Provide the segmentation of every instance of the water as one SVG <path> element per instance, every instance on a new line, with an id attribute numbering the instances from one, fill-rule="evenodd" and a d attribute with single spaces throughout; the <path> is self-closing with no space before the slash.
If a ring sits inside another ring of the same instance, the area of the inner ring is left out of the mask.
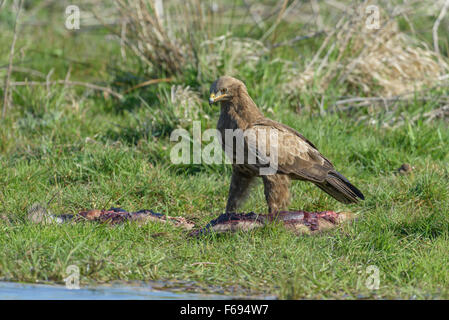
<path id="1" fill-rule="evenodd" d="M 128 285 L 116 285 L 89 287 L 71 290 L 61 285 L 28 284 L 11 282 L 0 282 L 0 300 L 86 300 L 141 300 L 190 299 L 194 300 L 201 299 L 234 299 L 237 297 L 223 295 L 209 294 L 183 293 L 159 290 L 154 289 L 149 285 L 136 286 Z"/>

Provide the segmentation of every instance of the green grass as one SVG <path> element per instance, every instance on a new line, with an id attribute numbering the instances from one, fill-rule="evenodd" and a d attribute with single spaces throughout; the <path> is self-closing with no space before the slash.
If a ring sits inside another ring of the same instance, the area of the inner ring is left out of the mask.
<path id="1" fill-rule="evenodd" d="M 298 236 L 276 225 L 245 233 L 210 235 L 197 239 L 189 238 L 184 230 L 157 223 L 140 226 L 130 223 L 115 227 L 93 224 L 46 226 L 29 224 L 25 218 L 28 209 L 34 202 L 49 203 L 49 209 L 55 213 L 74 213 L 86 208 L 106 208 L 120 206 L 128 210 L 149 209 L 175 216 L 184 216 L 202 225 L 224 212 L 231 171 L 229 165 L 173 165 L 170 161 L 170 132 L 181 125 L 190 130 L 191 124 L 180 123 L 166 97 L 170 96 L 170 84 L 161 84 L 130 93 L 121 102 L 81 88 L 54 86 L 48 91 L 45 87 L 21 87 L 13 91 L 12 107 L 0 122 L 0 213 L 12 221 L 0 220 L 0 280 L 34 282 L 39 281 L 62 282 L 67 266 L 74 264 L 81 268 L 81 285 L 119 280 L 187 280 L 206 290 L 212 285 L 229 289 L 237 286 L 243 292 L 273 294 L 283 298 L 449 298 L 449 211 L 449 130 L 445 121 L 406 123 L 394 130 L 354 121 L 355 115 L 336 114 L 317 116 L 315 110 L 299 114 L 277 85 L 283 78 L 282 69 L 271 59 L 292 55 L 290 48 L 284 52 L 278 49 L 275 57 L 264 57 L 255 69 L 240 67 L 237 76 L 245 80 L 250 93 L 268 116 L 296 128 L 316 145 L 348 179 L 363 191 L 367 199 L 356 205 L 346 206 L 336 202 L 311 184 L 297 182 L 292 185 L 292 209 L 317 210 L 349 210 L 357 213 L 357 221 L 332 231 L 312 236 Z M 51 24 L 44 28 L 25 27 L 17 42 L 17 53 L 22 47 L 27 53 L 22 61 L 18 54 L 14 63 L 47 73 L 54 68 L 52 79 L 64 79 L 69 64 L 73 69 L 71 79 L 109 83 L 134 72 L 135 77 L 144 77 L 134 60 L 121 61 L 119 43 L 103 41 L 105 32 L 84 32 L 75 38 L 50 19 Z M 176 79 L 175 84 L 189 84 L 201 93 L 203 100 L 201 118 L 203 129 L 214 127 L 220 111 L 207 105 L 208 82 L 195 84 L 194 70 Z M 266 207 L 260 181 L 242 211 L 266 212 Z M 433 109 L 432 102 L 411 101 L 403 104 L 398 111 L 412 116 Z M 371 291 L 366 286 L 366 267 L 376 265 L 380 272 L 380 289 Z M 6 64 L 11 36 L 10 32 L 0 39 L 0 65 Z M 416 167 L 409 176 L 396 175 L 395 170 L 406 161 Z M 434 89 L 429 92 L 436 96 L 449 93 L 447 89 Z M 30 75 L 14 73 L 14 80 L 23 80 Z M 67 59 L 84 61 L 91 66 L 71 62 Z M 30 43 L 36 44 L 35 51 L 27 49 Z M 326 97 L 326 108 L 334 97 Z M 195 261 L 214 264 L 194 265 Z"/>

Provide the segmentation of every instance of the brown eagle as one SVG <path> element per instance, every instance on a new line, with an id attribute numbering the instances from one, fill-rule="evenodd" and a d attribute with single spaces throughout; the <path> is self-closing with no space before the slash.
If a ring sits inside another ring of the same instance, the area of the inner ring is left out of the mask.
<path id="1" fill-rule="evenodd" d="M 233 170 L 226 209 L 226 213 L 235 213 L 238 207 L 245 198 L 249 191 L 251 183 L 258 176 L 262 177 L 265 197 L 268 205 L 269 213 L 275 213 L 287 207 L 290 200 L 289 186 L 291 179 L 309 181 L 342 203 L 356 203 L 359 199 L 364 199 L 364 195 L 341 174 L 335 170 L 331 162 L 320 153 L 312 143 L 294 129 L 265 117 L 248 94 L 247 89 L 242 81 L 228 76 L 222 76 L 211 85 L 209 103 L 221 102 L 221 113 L 216 127 L 221 134 L 222 146 L 232 163 Z M 272 154 L 276 154 L 275 169 L 271 174 L 261 174 L 261 169 L 266 168 Z M 237 135 L 233 135 L 231 142 L 229 131 L 240 132 L 243 138 L 239 140 Z M 243 155 L 238 155 L 239 148 L 238 143 L 243 144 Z M 257 161 L 249 161 L 253 158 Z"/>

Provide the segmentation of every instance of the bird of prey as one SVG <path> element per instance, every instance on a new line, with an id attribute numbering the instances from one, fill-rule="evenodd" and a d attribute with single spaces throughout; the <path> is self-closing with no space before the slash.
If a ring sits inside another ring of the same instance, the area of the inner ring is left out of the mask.
<path id="1" fill-rule="evenodd" d="M 295 130 L 285 125 L 267 118 L 263 115 L 249 95 L 246 87 L 242 81 L 228 76 L 222 76 L 211 85 L 210 92 L 209 104 L 220 103 L 221 107 L 221 112 L 217 125 L 217 129 L 220 133 L 222 147 L 232 163 L 233 170 L 226 208 L 226 213 L 235 213 L 249 191 L 251 183 L 256 177 L 261 177 L 264 185 L 264 192 L 270 215 L 287 208 L 290 201 L 289 185 L 291 180 L 301 180 L 311 182 L 337 200 L 344 203 L 355 203 L 360 199 L 364 199 L 364 195 L 341 174 L 335 170 L 331 162 L 318 151 L 315 145 Z M 270 174 L 261 174 L 261 169 L 269 163 L 270 152 L 277 155 L 275 170 Z M 242 132 L 243 138 L 239 140 L 235 134 L 229 142 L 229 130 Z M 239 143 L 243 144 L 244 150 L 239 161 Z"/>

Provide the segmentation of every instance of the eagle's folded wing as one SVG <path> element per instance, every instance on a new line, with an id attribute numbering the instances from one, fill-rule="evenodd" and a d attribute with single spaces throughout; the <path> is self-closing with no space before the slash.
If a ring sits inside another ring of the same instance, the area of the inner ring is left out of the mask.
<path id="1" fill-rule="evenodd" d="M 254 156 L 259 162 L 254 165 L 260 168 L 268 165 L 276 168 L 276 173 L 286 174 L 297 179 L 310 181 L 314 183 L 320 188 L 338 200 L 345 203 L 357 202 L 357 198 L 364 198 L 362 193 L 355 187 L 342 175 L 335 170 L 331 162 L 322 155 L 312 143 L 292 128 L 268 119 L 262 119 L 254 124 L 245 131 L 245 140 L 248 150 L 248 157 Z"/>
<path id="2" fill-rule="evenodd" d="M 245 141 L 248 147 L 249 154 L 256 157 L 259 163 L 255 166 L 263 166 L 274 161 L 279 173 L 294 175 L 299 179 L 308 180 L 315 182 L 322 182 L 326 177 L 328 172 L 333 169 L 332 164 L 323 156 L 319 152 L 314 145 L 301 135 L 294 130 L 286 126 L 270 120 L 265 119 L 256 123 L 245 132 Z"/>

